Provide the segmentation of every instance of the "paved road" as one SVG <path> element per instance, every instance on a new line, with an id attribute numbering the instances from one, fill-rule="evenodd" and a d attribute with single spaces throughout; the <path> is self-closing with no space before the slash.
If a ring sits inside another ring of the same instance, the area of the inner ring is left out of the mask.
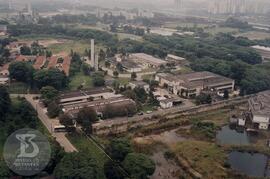
<path id="1" fill-rule="evenodd" d="M 53 130 L 53 125 L 54 125 L 56 121 L 53 120 L 48 118 L 47 114 L 46 116 L 46 111 L 41 107 L 39 102 L 37 101 L 39 100 L 33 100 L 33 97 L 38 95 L 11 95 L 14 96 L 24 96 L 26 99 L 33 107 L 37 112 L 39 118 L 45 127 L 46 127 L 53 137 L 55 137 L 57 142 L 63 147 L 66 152 L 76 152 L 77 150 L 70 142 L 67 138 L 66 139 L 65 133 L 59 132 L 60 133 L 55 133 Z"/>

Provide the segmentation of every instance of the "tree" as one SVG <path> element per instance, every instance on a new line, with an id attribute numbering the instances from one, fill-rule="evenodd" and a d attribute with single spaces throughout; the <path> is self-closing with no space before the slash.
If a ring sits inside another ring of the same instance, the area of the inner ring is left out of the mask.
<path id="1" fill-rule="evenodd" d="M 97 117 L 97 113 L 96 112 L 93 108 L 89 108 L 85 107 L 86 108 L 82 108 L 78 113 L 77 120 L 78 123 L 82 125 L 83 130 L 87 133 L 91 133 L 92 131 L 92 124 L 96 122 L 97 121 L 98 121 Z"/>
<path id="2" fill-rule="evenodd" d="M 206 104 L 211 104 L 212 100 L 212 98 L 210 94 L 205 94 L 203 93 L 199 95 L 196 97 L 196 103 L 197 105 Z"/>
<path id="3" fill-rule="evenodd" d="M 147 99 L 147 94 L 144 88 L 136 87 L 135 87 L 133 91 L 135 92 L 136 96 L 136 100 L 142 103 L 146 103 L 145 102 Z"/>
<path id="4" fill-rule="evenodd" d="M 7 88 L 1 85 L 0 86 L 0 116 L 2 117 L 0 117 L 2 120 L 7 113 L 10 108 L 11 104 L 11 102 L 8 91 L 7 92 Z"/>
<path id="5" fill-rule="evenodd" d="M 100 61 L 104 61 L 106 57 L 106 54 L 102 48 L 99 53 L 99 57 Z"/>
<path id="6" fill-rule="evenodd" d="M 116 68 L 119 72 L 123 72 L 124 70 L 124 68 L 122 64 L 121 63 L 117 63 Z"/>
<path id="7" fill-rule="evenodd" d="M 58 90 L 61 89 L 62 89 L 67 86 L 67 78 L 64 72 L 63 72 L 58 69 L 53 68 L 46 70 L 47 69 L 40 70 L 34 73 L 34 79 L 35 85 L 39 88 L 41 88 L 47 86 L 51 86 Z"/>
<path id="8" fill-rule="evenodd" d="M 147 179 L 148 177 L 149 176 L 153 174 L 155 170 L 155 163 L 147 156 L 143 154 L 133 153 L 129 153 L 126 157 L 122 164 L 131 176 L 133 178 Z"/>
<path id="9" fill-rule="evenodd" d="M 14 62 L 10 64 L 9 68 L 10 78 L 14 79 L 18 81 L 24 82 L 31 83 L 33 76 L 34 69 L 33 68 L 31 65 L 25 62 Z"/>
<path id="10" fill-rule="evenodd" d="M 66 114 L 62 114 L 61 116 L 60 114 L 59 120 L 60 124 L 64 125 L 67 129 L 69 131 L 73 131 L 75 129 L 74 124 L 75 124 L 73 120 L 70 115 Z"/>
<path id="11" fill-rule="evenodd" d="M 72 178 L 91 179 L 98 179 L 98 172 L 99 168 L 97 164 L 97 162 L 90 154 L 85 151 L 81 152 L 68 153 L 63 157 L 61 161 L 56 167 L 54 172 L 54 176 L 57 178 Z"/>
<path id="12" fill-rule="evenodd" d="M 55 101 L 57 101 L 59 93 L 58 90 L 57 91 L 54 87 L 50 86 L 46 86 L 44 87 L 40 90 L 41 94 L 41 98 L 45 101 L 43 101 L 45 105 L 47 105 L 52 102 Z"/>
<path id="13" fill-rule="evenodd" d="M 31 55 L 31 48 L 27 46 L 22 46 L 20 49 L 20 53 L 23 55 Z"/>
<path id="14" fill-rule="evenodd" d="M 114 71 L 113 74 L 113 76 L 117 78 L 119 75 L 120 74 L 116 71 Z"/>
<path id="15" fill-rule="evenodd" d="M 137 74 L 134 72 L 132 72 L 131 77 L 132 80 L 135 80 L 137 78 Z"/>
<path id="16" fill-rule="evenodd" d="M 48 115 L 50 118 L 54 118 L 58 116 L 61 110 L 57 103 L 54 101 L 50 103 L 49 102 L 47 109 Z"/>
<path id="17" fill-rule="evenodd" d="M 109 68 L 111 64 L 110 63 L 109 61 L 105 61 L 105 67 L 108 68 Z"/>
<path id="18" fill-rule="evenodd" d="M 117 165 L 112 161 L 111 160 L 107 161 L 104 165 L 104 172 L 107 179 L 123 179 L 125 178 L 123 174 Z"/>
<path id="19" fill-rule="evenodd" d="M 93 75 L 93 83 L 95 87 L 105 86 L 103 85 L 105 85 L 105 81 L 104 76 L 103 74 L 99 72 L 95 72 Z"/>
<path id="20" fill-rule="evenodd" d="M 106 151 L 110 156 L 113 159 L 117 161 L 122 162 L 125 158 L 127 154 L 132 152 L 132 148 L 130 143 L 127 139 L 123 138 L 119 138 L 117 139 L 113 139 L 106 149 Z"/>
<path id="21" fill-rule="evenodd" d="M 224 94 L 223 98 L 225 99 L 229 99 L 229 92 L 226 88 L 226 90 L 224 90 Z"/>

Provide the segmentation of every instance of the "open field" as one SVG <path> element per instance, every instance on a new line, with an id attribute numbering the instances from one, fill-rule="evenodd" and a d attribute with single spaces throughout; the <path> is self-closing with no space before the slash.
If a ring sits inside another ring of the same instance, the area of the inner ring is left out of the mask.
<path id="1" fill-rule="evenodd" d="M 226 159 L 226 155 L 224 151 L 213 143 L 204 142 L 200 141 L 183 141 L 185 142 L 180 142 L 175 145 L 172 145 L 171 148 L 172 151 L 177 157 L 184 158 L 193 169 L 203 175 L 203 178 L 226 178 L 227 174 L 226 169 L 223 165 L 224 165 Z"/>
<path id="2" fill-rule="evenodd" d="M 215 35 L 219 33 L 238 33 L 239 30 L 235 28 L 225 27 L 215 27 L 211 28 L 207 28 L 206 27 L 205 32 L 211 33 L 209 34 Z"/>
<path id="3" fill-rule="evenodd" d="M 73 41 L 69 40 L 62 44 L 55 44 L 48 46 L 48 50 L 52 51 L 53 54 L 57 54 L 65 52 L 65 53 L 69 54 L 72 49 L 75 52 L 79 52 L 77 53 L 83 54 L 85 50 L 86 49 L 90 49 L 90 42 L 88 43 L 89 42 L 78 40 L 80 41 Z"/>
<path id="4" fill-rule="evenodd" d="M 27 93 L 27 88 L 28 88 L 27 84 L 26 84 L 22 82 L 12 82 L 9 86 L 9 93 L 18 94 L 23 94 Z"/>
<path id="5" fill-rule="evenodd" d="M 270 38 L 270 33 L 265 32 L 253 31 L 248 31 L 250 32 L 240 33 L 235 36 L 241 36 L 249 38 L 251 40 L 261 40 L 265 39 Z"/>
<path id="6" fill-rule="evenodd" d="M 84 87 L 84 88 L 88 88 L 93 87 L 92 78 L 89 76 L 85 75 L 81 72 L 77 74 L 76 75 L 71 77 L 70 80 L 71 80 L 69 84 L 69 89 L 73 90 L 77 90 L 77 88 L 81 85 L 85 86 Z"/>
<path id="7" fill-rule="evenodd" d="M 89 155 L 93 156 L 93 158 L 97 161 L 98 169 L 98 178 L 101 179 L 106 179 L 106 178 L 103 171 L 104 171 L 104 164 L 108 159 L 105 154 L 98 149 L 95 144 L 94 144 L 90 141 L 84 136 L 80 134 L 69 134 L 71 135 L 67 135 L 67 137 L 76 148 L 80 151 L 86 152 L 90 154 Z"/>
<path id="8" fill-rule="evenodd" d="M 141 36 L 133 35 L 134 34 L 121 33 L 117 33 L 118 38 L 119 40 L 128 39 L 140 41 L 144 40 L 143 39 Z"/>
<path id="9" fill-rule="evenodd" d="M 175 22 L 169 22 L 165 24 L 164 27 L 167 28 L 171 28 L 175 29 L 179 26 L 180 27 L 186 27 L 190 28 L 191 27 L 196 27 L 194 26 L 198 27 L 202 27 L 203 28 L 208 26 L 208 24 L 205 24 L 191 23 Z"/>

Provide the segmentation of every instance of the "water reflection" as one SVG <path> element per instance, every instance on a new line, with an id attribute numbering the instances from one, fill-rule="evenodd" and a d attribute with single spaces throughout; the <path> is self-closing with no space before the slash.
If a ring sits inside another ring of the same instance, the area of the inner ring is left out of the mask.
<path id="1" fill-rule="evenodd" d="M 256 135 L 251 133 L 249 133 L 243 128 L 236 127 L 231 125 L 231 126 L 228 125 L 223 127 L 222 128 L 220 131 L 219 130 L 216 136 L 217 143 L 223 145 L 247 145 L 256 141 Z"/>
<path id="2" fill-rule="evenodd" d="M 231 168 L 241 173 L 243 173 L 249 176 L 256 177 L 266 177 L 270 176 L 269 163 L 269 157 L 263 154 L 257 153 L 251 153 L 234 151 L 229 154 L 228 161 L 231 166 Z"/>

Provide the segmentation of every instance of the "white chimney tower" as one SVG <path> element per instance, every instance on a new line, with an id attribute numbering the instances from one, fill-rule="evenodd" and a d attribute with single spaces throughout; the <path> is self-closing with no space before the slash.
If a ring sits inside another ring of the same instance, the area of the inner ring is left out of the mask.
<path id="1" fill-rule="evenodd" d="M 91 39 L 91 64 L 90 62 L 91 66 L 91 67 L 95 67 L 95 46 L 94 39 Z"/>
<path id="2" fill-rule="evenodd" d="M 99 56 L 97 54 L 95 57 L 95 70 L 98 71 L 99 69 Z"/>

